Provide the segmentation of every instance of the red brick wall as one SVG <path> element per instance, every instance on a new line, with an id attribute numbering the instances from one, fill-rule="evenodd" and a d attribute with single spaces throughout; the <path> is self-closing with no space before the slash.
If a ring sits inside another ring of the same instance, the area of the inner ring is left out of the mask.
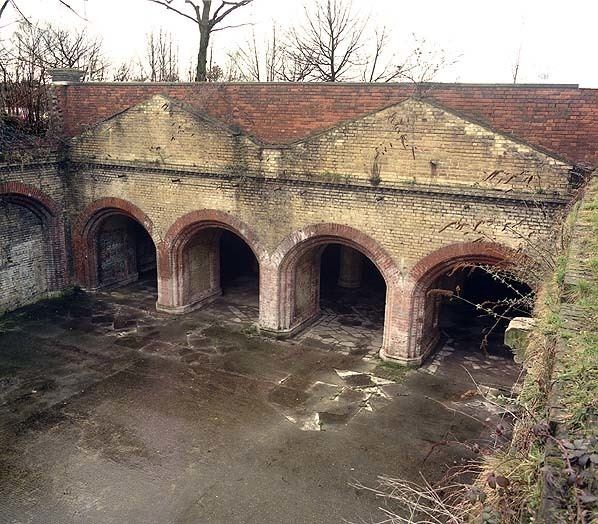
<path id="1" fill-rule="evenodd" d="M 54 86 L 55 93 L 66 135 L 75 136 L 90 126 L 118 113 L 156 94 L 162 94 L 187 103 L 197 109 L 234 126 L 268 144 L 283 144 L 304 138 L 313 133 L 402 101 L 414 93 L 414 86 L 407 84 L 129 84 L 104 84 L 84 83 Z M 575 163 L 589 167 L 598 165 L 598 89 L 580 89 L 574 86 L 496 86 L 431 84 L 416 93 L 501 132 L 507 133 Z"/>

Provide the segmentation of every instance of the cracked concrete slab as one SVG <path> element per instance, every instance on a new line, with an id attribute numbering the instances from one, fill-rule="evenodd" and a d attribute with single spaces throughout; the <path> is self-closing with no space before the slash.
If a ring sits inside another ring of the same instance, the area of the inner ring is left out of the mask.
<path id="1" fill-rule="evenodd" d="M 476 392 L 468 393 L 474 386 L 462 365 L 473 353 L 459 346 L 437 361 L 434 375 L 413 370 L 399 375 L 398 382 L 377 375 L 380 362 L 345 352 L 315 349 L 298 341 L 286 342 L 263 339 L 247 330 L 257 309 L 222 299 L 207 309 L 176 318 L 154 311 L 153 288 L 142 282 L 125 288 L 92 296 L 79 294 L 68 300 L 43 302 L 2 319 L 0 331 L 0 521 L 34 524 L 101 523 L 257 523 L 370 521 L 380 516 L 378 499 L 349 486 L 355 479 L 372 486 L 382 473 L 417 480 L 422 472 L 433 482 L 448 464 L 459 463 L 472 455 L 468 448 L 437 446 L 424 463 L 434 443 L 443 441 L 447 434 L 471 443 L 485 435 L 484 419 L 501 416 L 490 402 Z M 468 371 L 493 394 L 509 388 L 519 368 L 506 359 L 481 359 L 478 354 L 474 360 L 482 369 Z M 239 315 L 227 306 L 243 311 L 243 323 L 234 321 Z"/>

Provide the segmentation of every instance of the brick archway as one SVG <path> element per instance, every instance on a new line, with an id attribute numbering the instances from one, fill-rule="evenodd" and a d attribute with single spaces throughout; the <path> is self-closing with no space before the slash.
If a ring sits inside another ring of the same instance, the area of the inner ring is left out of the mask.
<path id="1" fill-rule="evenodd" d="M 260 311 L 260 326 L 263 331 L 270 332 L 279 336 L 291 336 L 311 321 L 318 313 L 319 286 L 312 282 L 312 308 L 305 311 L 301 317 L 296 317 L 292 307 L 296 285 L 295 278 L 298 261 L 308 253 L 332 243 L 349 247 L 358 251 L 371 260 L 381 274 L 386 284 L 386 296 L 383 347 L 393 347 L 395 343 L 395 326 L 401 292 L 401 274 L 393 259 L 379 243 L 364 233 L 349 226 L 331 223 L 324 223 L 309 226 L 293 233 L 280 244 L 269 260 L 269 270 L 262 281 L 260 302 L 265 305 Z"/>
<path id="2" fill-rule="evenodd" d="M 414 265 L 410 271 L 406 282 L 404 298 L 404 308 L 406 321 L 402 327 L 405 331 L 405 355 L 408 360 L 419 365 L 434 349 L 438 341 L 439 334 L 436 328 L 425 327 L 426 316 L 431 314 L 429 310 L 431 306 L 428 292 L 439 277 L 451 269 L 463 264 L 500 265 L 506 268 L 515 267 L 517 259 L 521 260 L 525 256 L 512 249 L 500 244 L 488 242 L 466 242 L 445 246 L 429 254 Z M 385 357 L 393 359 L 393 355 L 389 354 Z"/>
<path id="3" fill-rule="evenodd" d="M 233 233 L 245 242 L 255 256 L 260 268 L 267 257 L 267 253 L 254 230 L 237 218 L 226 212 L 208 209 L 193 211 L 177 219 L 169 229 L 164 240 L 158 247 L 158 296 L 157 309 L 173 313 L 183 313 L 202 306 L 217 297 L 220 293 L 218 247 L 219 231 L 225 230 Z M 207 283 L 203 291 L 192 296 L 189 292 L 192 274 L 186 256 L 186 251 L 192 241 L 202 235 L 203 252 L 209 259 L 207 263 L 210 267 Z"/>
<path id="4" fill-rule="evenodd" d="M 106 197 L 93 202 L 80 214 L 73 228 L 73 251 L 76 280 L 83 288 L 93 290 L 99 288 L 97 235 L 103 221 L 110 217 L 117 215 L 125 216 L 140 224 L 153 240 L 153 223 L 142 210 L 132 203 L 126 200 L 114 197 Z"/>
<path id="5" fill-rule="evenodd" d="M 0 183 L 0 198 L 26 208 L 39 218 L 42 223 L 45 239 L 44 247 L 47 267 L 47 287 L 49 292 L 54 292 L 63 289 L 68 283 L 68 276 L 64 225 L 62 211 L 56 202 L 42 191 L 34 187 L 18 182 Z"/>

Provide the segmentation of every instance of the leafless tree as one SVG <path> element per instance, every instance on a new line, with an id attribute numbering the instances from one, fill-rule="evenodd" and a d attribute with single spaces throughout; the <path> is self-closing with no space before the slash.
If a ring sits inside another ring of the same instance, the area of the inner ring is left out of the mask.
<path id="1" fill-rule="evenodd" d="M 221 24 L 225 18 L 235 11 L 253 2 L 253 0 L 241 0 L 235 1 L 221 0 L 218 6 L 212 11 L 212 0 L 201 0 L 201 4 L 196 0 L 184 0 L 184 4 L 188 4 L 191 9 L 191 14 L 183 11 L 182 8 L 174 7 L 175 0 L 147 0 L 153 3 L 158 4 L 179 15 L 193 22 L 198 28 L 200 39 L 197 57 L 195 77 L 195 81 L 208 81 L 208 54 L 210 47 L 210 39 L 213 33 L 219 31 L 242 26 L 248 24 L 241 24 L 222 26 Z"/>
<path id="2" fill-rule="evenodd" d="M 214 62 L 213 48 L 210 48 L 206 66 L 206 82 L 217 82 L 227 80 L 227 75 L 221 66 Z M 190 60 L 188 68 L 186 72 L 186 81 L 192 82 L 196 80 L 197 62 L 194 60 Z"/>
<path id="3" fill-rule="evenodd" d="M 282 73 L 287 70 L 283 65 L 283 60 L 284 52 L 282 51 L 280 42 L 278 38 L 278 30 L 276 25 L 273 25 L 270 35 L 261 44 L 257 41 L 255 30 L 252 33 L 251 38 L 236 50 L 228 54 L 228 63 L 227 72 L 229 81 L 260 81 L 272 82 L 285 79 Z"/>
<path id="4" fill-rule="evenodd" d="M 86 30 L 66 30 L 55 26 L 50 23 L 42 27 L 42 32 L 44 44 L 44 50 L 42 58 L 43 66 L 49 69 L 54 68 L 74 68 L 84 70 L 84 80 L 103 80 L 108 68 L 108 63 L 103 55 L 101 39 L 89 36 Z"/>
<path id="5" fill-rule="evenodd" d="M 113 69 L 112 76 L 112 80 L 116 82 L 143 81 L 145 81 L 139 70 L 139 66 L 132 60 L 128 60 L 122 62 L 117 66 Z"/>
<path id="6" fill-rule="evenodd" d="M 319 0 L 310 7 L 306 5 L 304 22 L 290 29 L 288 33 L 285 48 L 285 63 L 294 65 L 292 71 L 300 70 L 305 79 L 332 82 L 355 79 L 355 67 L 363 63 L 363 59 L 360 54 L 364 44 L 364 33 L 368 22 L 355 12 L 351 0 Z"/>
<path id="7" fill-rule="evenodd" d="M 283 41 L 275 47 L 276 59 L 269 62 L 274 65 L 276 74 L 265 80 L 303 81 L 308 80 L 329 82 L 359 80 L 366 82 L 388 82 L 402 80 L 417 82 L 430 81 L 441 68 L 449 64 L 444 52 L 429 45 L 426 41 L 415 37 L 407 52 L 400 52 L 392 45 L 387 27 L 376 27 L 367 16 L 357 10 L 351 0 L 319 0 L 305 7 L 303 20 L 286 31 Z M 254 52 L 256 45 L 246 45 L 237 52 L 235 64 L 242 74 L 236 76 L 255 78 L 258 54 Z M 267 69 L 263 64 L 259 71 Z"/>
<path id="8" fill-rule="evenodd" d="M 102 79 L 107 69 L 107 64 L 103 57 L 100 40 L 89 38 L 85 32 L 69 32 L 48 24 L 41 26 L 22 20 L 18 29 L 10 40 L 0 47 L 0 119 L 33 134 L 42 134 L 45 130 L 48 111 L 47 88 L 47 70 L 56 67 L 73 67 L 83 69 L 88 80 Z"/>
<path id="9" fill-rule="evenodd" d="M 45 93 L 45 70 L 42 59 L 44 52 L 43 31 L 38 27 L 22 22 L 9 44 L 1 48 L 0 72 L 2 79 L 0 86 L 0 114 L 3 121 L 15 126 L 20 126 L 35 134 L 40 134 L 44 128 L 43 117 L 47 108 L 47 101 Z"/>
<path id="10" fill-rule="evenodd" d="M 432 81 L 440 69 L 455 62 L 457 60 L 448 58 L 443 50 L 431 46 L 424 40 L 413 35 L 413 43 L 406 55 L 394 51 L 389 40 L 389 33 L 386 26 L 376 30 L 372 40 L 374 45 L 366 44 L 365 61 L 361 80 L 367 82 L 391 82 L 401 80 L 407 80 L 417 83 Z"/>
<path id="11" fill-rule="evenodd" d="M 146 53 L 145 60 L 142 64 L 142 77 L 147 80 L 153 82 L 175 82 L 179 80 L 178 50 L 173 41 L 172 35 L 161 29 L 157 32 L 152 32 L 146 36 Z"/>

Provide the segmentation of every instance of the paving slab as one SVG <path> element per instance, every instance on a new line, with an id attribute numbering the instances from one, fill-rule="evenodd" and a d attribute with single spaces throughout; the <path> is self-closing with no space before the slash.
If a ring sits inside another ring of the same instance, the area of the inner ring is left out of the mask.
<path id="1" fill-rule="evenodd" d="M 497 415 L 486 402 L 463 394 L 475 387 L 462 365 L 468 353 L 458 348 L 436 363 L 434 376 L 413 370 L 403 374 L 400 383 L 375 378 L 378 361 L 323 348 L 307 347 L 299 341 L 285 342 L 260 338 L 247 329 L 253 319 L 237 301 L 232 312 L 224 298 L 212 308 L 175 318 L 153 311 L 153 287 L 141 284 L 95 295 L 78 294 L 62 301 L 48 301 L 0 319 L 0 522 L 39 524 L 153 524 L 244 523 L 249 524 L 370 522 L 382 519 L 378 498 L 352 487 L 355 481 L 374 486 L 380 474 L 416 480 L 423 474 L 433 482 L 448 466 L 471 458 L 468 448 L 437 446 L 424 462 L 433 445 L 450 435 L 465 442 L 478 439 L 486 432 L 483 419 Z M 505 359 L 481 359 L 490 367 L 471 371 L 477 382 L 507 389 L 519 373 L 517 365 Z M 235 318 L 243 311 L 242 325 L 231 325 L 223 311 Z M 477 415 L 480 422 L 455 410 Z"/>

